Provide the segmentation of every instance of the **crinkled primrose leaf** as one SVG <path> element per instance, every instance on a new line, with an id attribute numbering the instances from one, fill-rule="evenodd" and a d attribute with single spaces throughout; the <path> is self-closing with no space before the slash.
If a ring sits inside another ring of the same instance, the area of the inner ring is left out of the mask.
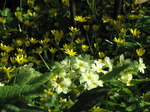
<path id="1" fill-rule="evenodd" d="M 127 68 L 128 66 L 129 68 L 129 64 L 125 65 L 124 65 L 120 67 L 115 68 L 114 70 L 106 74 L 101 77 L 100 76 L 100 80 L 104 80 L 102 81 L 107 82 L 109 81 L 113 78 L 119 75 L 120 73 L 121 72 Z"/>

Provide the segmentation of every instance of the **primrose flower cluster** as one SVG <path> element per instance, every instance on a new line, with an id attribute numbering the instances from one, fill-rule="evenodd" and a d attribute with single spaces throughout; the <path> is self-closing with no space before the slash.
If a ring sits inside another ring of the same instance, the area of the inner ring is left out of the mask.
<path id="1" fill-rule="evenodd" d="M 63 60 L 59 62 L 55 62 L 53 66 L 51 67 L 52 71 L 51 74 L 51 78 L 48 84 L 48 87 L 50 87 L 50 91 L 57 92 L 58 94 L 62 93 L 66 94 L 72 90 L 74 89 L 79 90 L 82 88 L 82 90 L 89 90 L 98 87 L 103 87 L 105 83 L 105 81 L 101 80 L 101 76 L 106 75 L 107 73 L 112 71 L 115 67 L 122 66 L 128 64 L 130 64 L 130 66 L 126 69 L 119 74 L 121 75 L 117 78 L 113 78 L 117 81 L 120 81 L 128 86 L 129 86 L 131 81 L 133 77 L 133 75 L 137 75 L 138 73 L 139 72 L 144 73 L 144 70 L 146 67 L 144 63 L 142 58 L 139 59 L 139 62 L 135 60 L 133 61 L 132 61 L 129 59 L 124 59 L 124 54 L 120 55 L 119 59 L 116 64 L 114 61 L 114 60 L 106 56 L 102 59 L 95 59 L 95 60 L 90 57 L 90 55 L 81 56 L 81 55 L 76 56 L 72 56 L 68 57 Z"/>

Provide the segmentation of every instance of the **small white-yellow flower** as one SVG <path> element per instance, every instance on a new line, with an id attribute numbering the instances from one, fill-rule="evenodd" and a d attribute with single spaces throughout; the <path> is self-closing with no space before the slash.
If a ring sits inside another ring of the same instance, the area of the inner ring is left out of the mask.
<path id="1" fill-rule="evenodd" d="M 87 68 L 88 70 L 89 66 L 88 62 L 86 62 L 82 60 L 78 59 L 80 58 L 75 58 L 75 64 L 74 62 L 73 66 L 75 69 L 79 69 L 81 72 L 85 72 L 86 70 Z"/>
<path id="2" fill-rule="evenodd" d="M 144 69 L 146 69 L 146 67 L 144 63 L 143 64 L 143 59 L 141 58 L 139 58 L 139 68 L 138 68 L 140 72 L 144 74 L 145 73 Z"/>
<path id="3" fill-rule="evenodd" d="M 58 84 L 56 88 L 55 88 L 57 93 L 59 94 L 62 93 L 67 94 L 69 91 L 69 86 L 71 85 L 71 81 L 70 78 L 64 78 L 60 83 L 56 83 Z"/>
<path id="4" fill-rule="evenodd" d="M 133 77 L 131 73 L 128 73 L 121 76 L 121 80 L 124 84 L 125 82 L 127 86 L 130 86 L 130 81 L 131 83 L 132 77 Z"/>

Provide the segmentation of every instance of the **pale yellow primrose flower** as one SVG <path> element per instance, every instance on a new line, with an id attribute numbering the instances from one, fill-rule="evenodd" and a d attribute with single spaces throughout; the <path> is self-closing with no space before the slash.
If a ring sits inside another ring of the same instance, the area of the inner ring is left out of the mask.
<path id="1" fill-rule="evenodd" d="M 122 82 L 127 84 L 127 86 L 130 86 L 130 83 L 133 77 L 131 73 L 126 73 L 128 74 L 125 74 L 121 76 L 121 80 Z"/>
<path id="2" fill-rule="evenodd" d="M 103 81 L 99 80 L 99 75 L 97 74 L 95 74 L 91 72 L 92 73 L 88 72 L 84 72 L 83 74 L 82 72 L 80 79 L 80 83 L 85 83 L 86 81 L 85 88 L 89 90 L 95 88 L 95 87 L 100 86 L 102 87 L 103 85 Z"/>
<path id="3" fill-rule="evenodd" d="M 76 69 L 78 69 L 82 72 L 83 72 L 87 71 L 85 70 L 88 69 L 90 65 L 89 64 L 89 63 L 79 59 L 79 58 L 76 57 L 75 59 L 76 63 L 72 65 L 74 66 L 73 67 Z"/>
<path id="4" fill-rule="evenodd" d="M 4 84 L 0 82 L 0 86 L 4 86 Z"/>
<path id="5" fill-rule="evenodd" d="M 121 54 L 119 60 L 121 65 L 127 64 L 131 63 L 131 59 L 125 59 L 123 54 Z"/>
<path id="6" fill-rule="evenodd" d="M 140 72 L 144 74 L 145 73 L 144 69 L 146 69 L 146 67 L 144 63 L 143 64 L 143 59 L 141 58 L 139 58 L 139 68 L 138 68 Z"/>

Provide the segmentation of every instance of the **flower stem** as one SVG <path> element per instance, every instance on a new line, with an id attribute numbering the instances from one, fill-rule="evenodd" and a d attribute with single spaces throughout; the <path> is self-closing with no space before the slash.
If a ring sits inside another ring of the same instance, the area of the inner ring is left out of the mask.
<path id="1" fill-rule="evenodd" d="M 41 55 L 42 54 L 39 54 L 40 58 L 41 58 L 45 65 L 48 69 L 49 71 L 50 69 L 48 65 L 45 61 Z"/>

